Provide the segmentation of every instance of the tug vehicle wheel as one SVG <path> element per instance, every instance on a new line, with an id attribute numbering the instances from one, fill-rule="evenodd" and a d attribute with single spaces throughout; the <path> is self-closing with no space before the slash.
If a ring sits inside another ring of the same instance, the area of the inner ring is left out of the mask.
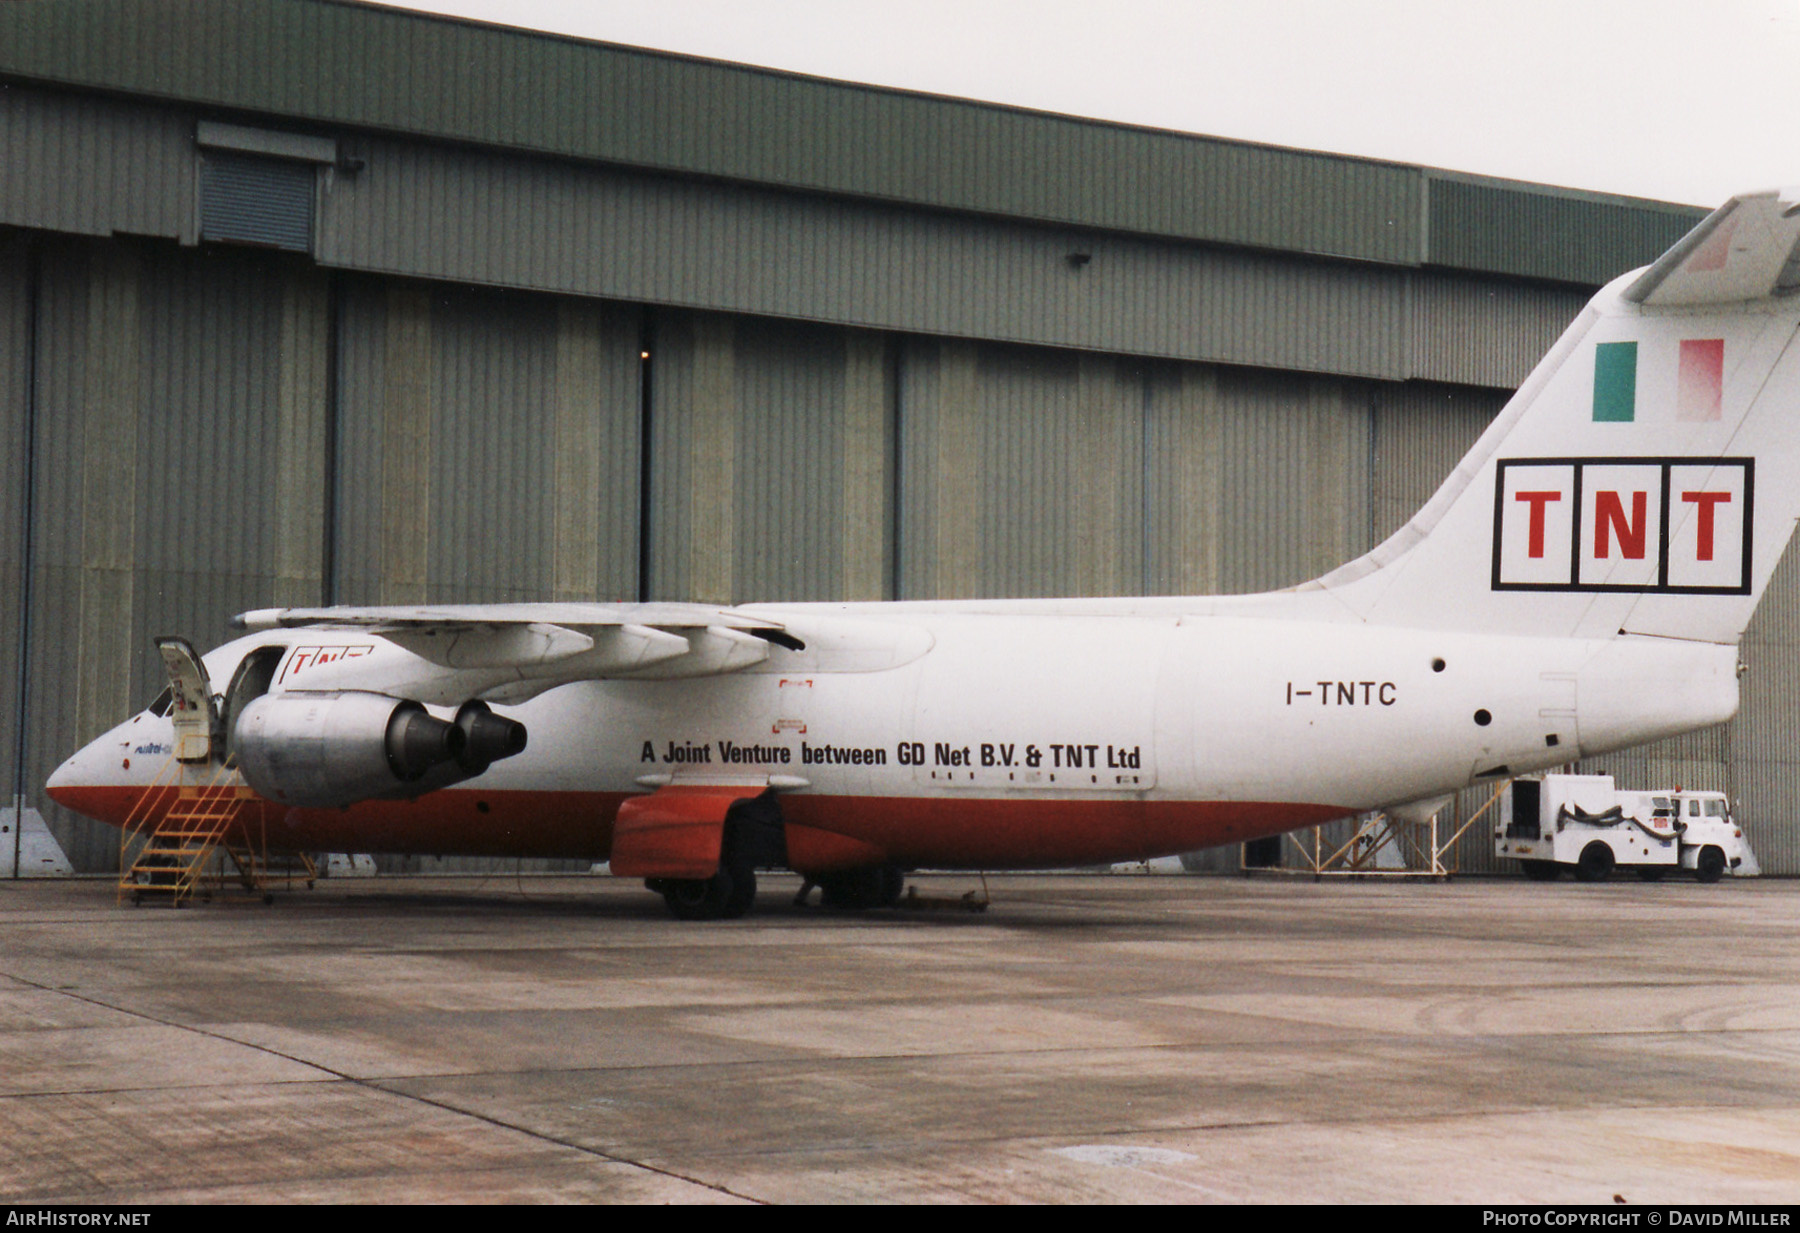
<path id="1" fill-rule="evenodd" d="M 1696 880 L 1701 883 L 1711 884 L 1720 880 L 1726 867 L 1726 859 L 1721 848 L 1709 844 L 1698 854 L 1696 866 Z"/>
<path id="2" fill-rule="evenodd" d="M 1606 881 L 1611 875 L 1614 865 L 1614 855 L 1609 845 L 1599 840 L 1593 840 L 1581 851 L 1576 865 L 1575 876 L 1577 880 L 1586 883 L 1598 883 Z"/>

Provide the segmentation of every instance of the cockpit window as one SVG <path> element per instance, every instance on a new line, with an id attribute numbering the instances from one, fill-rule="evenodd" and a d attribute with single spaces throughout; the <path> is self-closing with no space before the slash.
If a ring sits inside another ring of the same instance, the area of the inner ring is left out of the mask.
<path id="1" fill-rule="evenodd" d="M 148 708 L 149 712 L 159 718 L 166 717 L 171 713 L 173 702 L 173 695 L 172 688 L 166 686 Z"/>

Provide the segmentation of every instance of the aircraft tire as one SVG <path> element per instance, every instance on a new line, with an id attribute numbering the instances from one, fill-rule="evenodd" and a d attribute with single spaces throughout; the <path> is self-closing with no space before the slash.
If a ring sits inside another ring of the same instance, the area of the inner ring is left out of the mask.
<path id="1" fill-rule="evenodd" d="M 1530 880 L 1542 882 L 1550 882 L 1558 880 L 1562 872 L 1561 867 L 1553 861 L 1539 860 L 1525 860 L 1521 862 L 1524 875 Z"/>
<path id="2" fill-rule="evenodd" d="M 894 866 L 885 865 L 821 875 L 816 879 L 821 891 L 822 906 L 843 910 L 858 910 L 896 906 L 905 890 L 905 872 Z"/>
<path id="3" fill-rule="evenodd" d="M 709 879 L 661 879 L 659 887 L 669 911 L 678 919 L 689 921 L 717 920 L 730 918 L 736 890 L 731 874 L 723 869 Z M 741 916 L 748 906 L 747 901 L 735 914 Z M 754 884 L 749 892 L 754 896 Z"/>
<path id="4" fill-rule="evenodd" d="M 1580 853 L 1575 869 L 1576 880 L 1586 883 L 1598 883 L 1606 881 L 1611 875 L 1615 861 L 1611 847 L 1603 841 L 1593 840 Z"/>
<path id="5" fill-rule="evenodd" d="M 1713 845 L 1708 845 L 1698 854 L 1696 866 L 1696 880 L 1701 883 L 1709 884 L 1718 882 L 1723 875 L 1726 865 L 1726 860 L 1722 849 Z"/>

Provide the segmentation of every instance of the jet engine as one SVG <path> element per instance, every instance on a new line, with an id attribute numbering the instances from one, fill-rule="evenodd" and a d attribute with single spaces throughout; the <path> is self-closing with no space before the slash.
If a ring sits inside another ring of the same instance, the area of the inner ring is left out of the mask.
<path id="1" fill-rule="evenodd" d="M 470 701 L 449 722 L 430 715 L 419 702 L 368 692 L 293 692 L 263 694 L 244 707 L 233 731 L 232 748 L 245 783 L 267 799 L 298 807 L 335 808 L 374 798 L 413 797 L 483 773 L 492 762 L 522 752 L 527 739 L 523 724 L 493 714 L 484 702 Z"/>

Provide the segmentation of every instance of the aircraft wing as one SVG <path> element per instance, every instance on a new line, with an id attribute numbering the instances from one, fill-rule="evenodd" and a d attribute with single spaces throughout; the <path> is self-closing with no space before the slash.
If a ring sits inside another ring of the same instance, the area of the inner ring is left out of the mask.
<path id="1" fill-rule="evenodd" d="M 730 673 L 767 659 L 771 644 L 799 650 L 804 645 L 775 621 L 729 608 L 697 604 L 665 603 L 623 604 L 551 603 L 543 604 L 439 605 L 264 609 L 238 614 L 232 624 L 246 630 L 311 627 L 365 629 L 445 669 L 515 671 L 519 678 L 549 682 L 614 677 L 662 679 Z"/>

